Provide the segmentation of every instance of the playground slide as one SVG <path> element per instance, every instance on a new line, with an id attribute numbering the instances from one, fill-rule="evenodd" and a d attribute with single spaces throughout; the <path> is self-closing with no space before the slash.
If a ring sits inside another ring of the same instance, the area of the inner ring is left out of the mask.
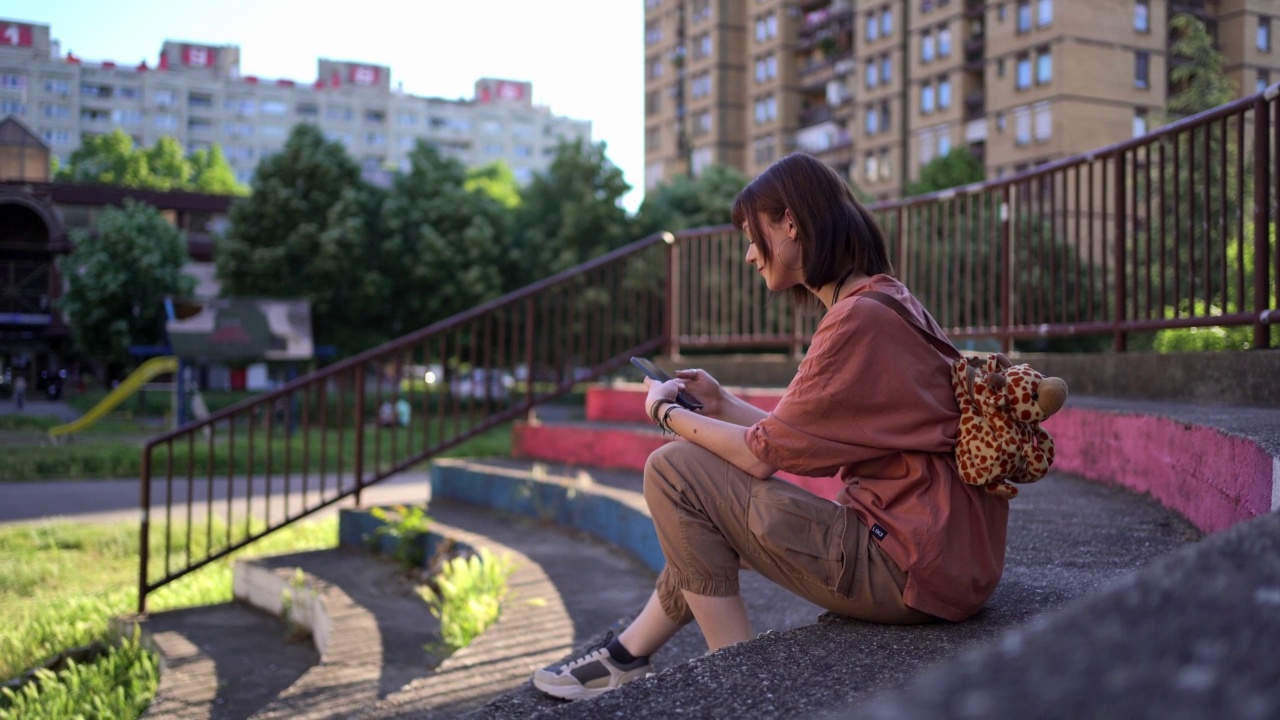
<path id="1" fill-rule="evenodd" d="M 157 376 L 176 372 L 178 368 L 178 359 L 174 356 L 160 356 L 146 361 L 133 372 L 96 405 L 81 417 L 69 423 L 49 428 L 50 436 L 57 437 L 81 431 L 110 412 L 123 401 L 135 393 L 145 384 Z"/>

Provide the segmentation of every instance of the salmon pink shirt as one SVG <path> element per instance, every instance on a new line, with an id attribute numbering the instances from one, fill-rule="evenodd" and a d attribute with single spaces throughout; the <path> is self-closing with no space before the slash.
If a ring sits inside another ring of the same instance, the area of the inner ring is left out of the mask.
<path id="1" fill-rule="evenodd" d="M 778 469 L 805 476 L 837 476 L 845 483 L 836 500 L 856 513 L 885 552 L 908 575 L 903 598 L 908 606 L 947 620 L 961 621 L 975 614 L 991 596 L 1003 572 L 1009 502 L 962 482 L 953 457 L 960 415 L 950 381 L 950 362 L 889 306 L 860 294 L 872 288 L 895 297 L 940 338 L 946 339 L 940 327 L 898 280 L 881 274 L 860 283 L 830 309 L 819 324 L 805 358 L 775 410 L 745 432 L 748 445 L 761 460 Z"/>

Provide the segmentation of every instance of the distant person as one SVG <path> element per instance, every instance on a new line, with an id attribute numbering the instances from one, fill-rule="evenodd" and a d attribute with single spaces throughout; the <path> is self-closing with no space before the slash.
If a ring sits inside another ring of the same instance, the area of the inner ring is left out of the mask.
<path id="1" fill-rule="evenodd" d="M 649 379 L 645 406 L 651 419 L 679 438 L 652 452 L 644 469 L 644 495 L 666 563 L 647 604 L 626 629 L 568 662 L 536 671 L 534 686 L 565 700 L 592 697 L 654 672 L 649 658 L 685 625 L 696 621 L 712 652 L 754 636 L 738 586 L 740 569 L 749 568 L 832 613 L 869 622 L 899 624 L 965 620 L 980 610 L 999 582 L 1004 566 L 1008 501 L 962 481 L 954 454 L 960 414 L 951 381 L 951 361 L 878 296 L 892 297 L 939 341 L 948 342 L 935 320 L 893 273 L 882 229 L 835 170 L 811 156 L 796 152 L 774 163 L 736 196 L 731 213 L 734 226 L 746 234 L 745 258 L 771 292 L 787 292 L 825 311 L 799 369 L 773 412 L 766 413 L 732 394 L 702 369 L 684 369 L 662 384 Z M 778 470 L 810 477 L 837 476 L 845 483 L 834 503 L 775 476 Z M 681 389 L 704 405 L 698 412 L 675 403 Z"/>
<path id="2" fill-rule="evenodd" d="M 394 427 L 396 423 L 395 410 L 391 402 L 383 402 L 379 409 L 378 418 L 378 427 Z"/>
<path id="3" fill-rule="evenodd" d="M 409 402 L 405 398 L 401 398 L 396 401 L 395 406 L 396 419 L 399 426 L 404 427 L 408 427 L 410 423 L 411 413 L 411 407 Z"/>
<path id="4" fill-rule="evenodd" d="M 19 375 L 14 382 L 14 400 L 17 410 L 22 410 L 24 407 L 27 389 L 27 381 L 25 376 Z"/>

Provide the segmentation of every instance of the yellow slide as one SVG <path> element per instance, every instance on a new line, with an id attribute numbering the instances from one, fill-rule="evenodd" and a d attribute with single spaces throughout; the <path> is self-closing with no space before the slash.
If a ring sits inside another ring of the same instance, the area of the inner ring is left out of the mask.
<path id="1" fill-rule="evenodd" d="M 146 361 L 133 372 L 87 413 L 72 422 L 50 428 L 49 433 L 53 438 L 77 432 L 99 420 L 152 379 L 160 375 L 177 372 L 178 366 L 178 358 L 174 356 L 160 356 Z"/>

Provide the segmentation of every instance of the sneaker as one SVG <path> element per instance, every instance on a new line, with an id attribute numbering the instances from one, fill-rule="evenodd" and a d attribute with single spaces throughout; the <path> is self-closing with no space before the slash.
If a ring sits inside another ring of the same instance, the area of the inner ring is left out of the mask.
<path id="1" fill-rule="evenodd" d="M 653 667 L 648 657 L 640 657 L 627 664 L 620 663 L 613 659 L 607 648 L 614 635 L 610 630 L 600 643 L 592 647 L 583 655 L 564 664 L 549 666 L 539 670 L 534 674 L 533 683 L 538 689 L 557 698 L 572 700 L 591 698 L 653 673 Z"/>

